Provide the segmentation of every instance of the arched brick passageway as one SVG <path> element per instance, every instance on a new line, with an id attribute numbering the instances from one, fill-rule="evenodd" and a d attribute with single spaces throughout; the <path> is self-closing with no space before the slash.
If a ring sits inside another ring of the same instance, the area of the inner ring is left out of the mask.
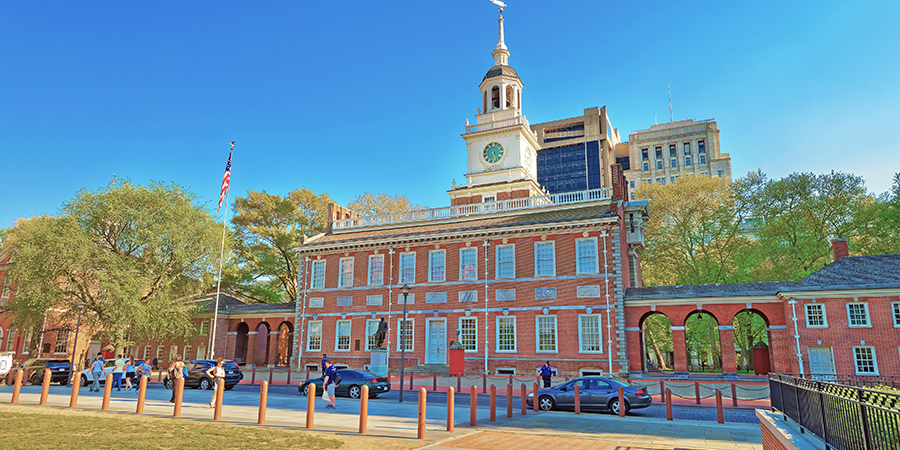
<path id="1" fill-rule="evenodd" d="M 245 364 L 247 361 L 248 342 L 249 326 L 243 322 L 238 325 L 236 332 L 235 344 L 234 361 L 239 364 Z"/>
<path id="2" fill-rule="evenodd" d="M 719 334 L 719 322 L 716 317 L 709 312 L 700 310 L 692 313 L 685 319 L 685 339 L 688 368 L 689 372 L 722 372 L 722 349 Z"/>
<path id="3" fill-rule="evenodd" d="M 642 318 L 640 329 L 642 346 L 642 371 L 647 372 L 665 372 L 674 370 L 673 340 L 672 342 L 671 320 L 664 314 L 656 312 L 647 314 Z"/>
<path id="4" fill-rule="evenodd" d="M 755 374 L 753 351 L 754 345 L 760 342 L 764 344 L 766 348 L 770 348 L 769 321 L 759 310 L 746 309 L 736 313 L 732 321 L 733 340 L 734 342 L 735 366 L 734 370 L 739 373 Z M 767 349 L 769 364 L 771 368 L 771 352 Z"/>
<path id="5" fill-rule="evenodd" d="M 280 324 L 279 327 L 277 354 L 277 360 L 276 364 L 279 366 L 285 366 L 289 365 L 292 355 L 293 325 L 289 322 L 285 321 Z"/>

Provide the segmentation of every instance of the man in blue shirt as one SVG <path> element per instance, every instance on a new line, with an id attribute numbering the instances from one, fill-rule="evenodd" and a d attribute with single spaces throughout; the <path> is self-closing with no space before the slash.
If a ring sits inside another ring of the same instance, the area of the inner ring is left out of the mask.
<path id="1" fill-rule="evenodd" d="M 323 356 L 321 364 L 321 370 L 324 372 L 326 369 L 326 363 L 328 362 L 328 358 L 326 353 L 325 355 L 323 352 Z"/>
<path id="2" fill-rule="evenodd" d="M 325 368 L 325 375 L 323 383 L 323 389 L 329 394 L 329 403 L 325 408 L 331 409 L 335 409 L 335 387 L 336 369 L 328 360 L 327 362 L 327 357 L 323 361 Z"/>
<path id="3" fill-rule="evenodd" d="M 543 380 L 544 388 L 548 388 L 551 387 L 551 379 L 553 372 L 548 360 L 545 365 L 541 366 L 540 370 L 540 374 Z"/>

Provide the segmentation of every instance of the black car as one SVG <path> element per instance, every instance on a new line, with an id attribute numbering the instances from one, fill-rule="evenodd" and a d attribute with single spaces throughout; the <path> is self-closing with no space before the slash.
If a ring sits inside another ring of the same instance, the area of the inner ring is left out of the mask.
<path id="1" fill-rule="evenodd" d="M 212 389 L 214 385 L 214 380 L 206 374 L 206 371 L 217 364 L 215 360 L 193 360 L 184 364 L 188 371 L 188 375 L 185 379 L 185 387 L 197 388 L 205 390 Z M 225 360 L 223 367 L 225 374 L 225 381 L 224 390 L 230 390 L 242 380 L 244 376 L 239 366 L 234 362 L 230 360 Z M 164 384 L 167 389 L 171 389 L 173 385 L 167 374 L 164 380 Z"/>
<path id="2" fill-rule="evenodd" d="M 390 391 L 390 383 L 388 377 L 379 377 L 371 373 L 361 370 L 344 369 L 335 371 L 341 379 L 341 383 L 335 387 L 335 396 L 347 396 L 351 398 L 359 398 L 361 395 L 361 387 L 366 384 L 369 388 L 369 398 L 374 398 L 378 395 Z M 324 375 L 317 378 L 305 380 L 298 387 L 299 392 L 304 395 L 308 395 L 310 388 L 314 386 L 316 390 L 316 395 L 321 395 L 323 392 Z"/>
<path id="3" fill-rule="evenodd" d="M 23 376 L 23 382 L 27 382 L 33 385 L 39 385 L 43 383 L 44 375 L 44 369 L 51 369 L 51 383 L 60 383 L 60 385 L 67 385 L 69 380 L 70 365 L 68 360 L 61 360 L 37 358 L 33 358 L 25 361 L 21 366 L 26 370 Z M 14 376 L 14 370 L 9 373 Z"/>
<path id="4" fill-rule="evenodd" d="M 622 386 L 625 399 L 625 411 L 632 409 L 648 407 L 651 403 L 651 398 L 644 387 L 632 386 L 626 381 L 614 378 L 594 377 L 584 377 L 575 379 L 551 388 L 545 388 L 538 391 L 538 405 L 541 410 L 568 409 L 574 409 L 574 387 L 578 384 L 580 405 L 584 411 L 597 410 L 609 410 L 616 414 L 619 413 L 618 387 Z M 529 406 L 533 405 L 533 393 L 528 393 L 526 402 Z"/>

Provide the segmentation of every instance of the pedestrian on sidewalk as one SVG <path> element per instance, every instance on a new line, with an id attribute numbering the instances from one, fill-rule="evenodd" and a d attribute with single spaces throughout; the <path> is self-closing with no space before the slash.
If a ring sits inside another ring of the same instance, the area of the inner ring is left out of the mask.
<path id="1" fill-rule="evenodd" d="M 183 379 L 186 371 L 181 355 L 175 355 L 175 362 L 170 364 L 170 369 L 169 376 L 172 381 L 172 394 L 169 403 L 175 403 L 175 396 L 176 388 L 179 379 Z"/>
<path id="2" fill-rule="evenodd" d="M 121 382 L 125 369 L 127 362 L 121 355 L 117 355 L 113 372 L 113 384 L 117 389 L 117 391 L 121 391 Z"/>
<path id="3" fill-rule="evenodd" d="M 211 366 L 206 372 L 207 376 L 215 380 L 213 388 L 213 395 L 211 400 L 209 404 L 210 408 L 214 408 L 215 406 L 219 383 L 223 383 L 224 381 L 225 373 L 223 365 L 224 365 L 224 359 L 221 357 L 219 357 L 215 366 Z"/>
<path id="4" fill-rule="evenodd" d="M 139 361 L 135 368 L 136 383 L 134 387 L 135 391 L 138 391 L 140 383 L 140 377 L 145 375 L 151 378 L 152 374 L 151 373 L 152 367 L 149 363 L 150 359 L 148 358 L 143 361 Z"/>
<path id="5" fill-rule="evenodd" d="M 553 374 L 553 371 L 550 365 L 549 361 L 546 361 L 545 365 L 541 366 L 540 370 L 540 374 L 542 378 L 543 382 L 543 388 L 551 388 L 551 378 Z"/>
<path id="6" fill-rule="evenodd" d="M 126 360 L 125 371 L 126 390 L 130 390 L 133 388 L 132 381 L 135 371 L 134 358 L 129 356 L 130 357 Z"/>
<path id="7" fill-rule="evenodd" d="M 329 404 L 325 408 L 335 409 L 335 393 L 336 370 L 330 361 L 323 360 L 325 376 L 323 382 L 323 390 L 327 393 L 329 398 L 328 400 Z"/>
<path id="8" fill-rule="evenodd" d="M 104 375 L 103 368 L 104 363 L 102 358 L 98 357 L 93 360 L 91 367 L 92 371 L 93 382 L 90 391 L 93 392 L 99 392 L 99 379 Z"/>
<path id="9" fill-rule="evenodd" d="M 321 365 L 321 369 L 323 373 L 325 372 L 326 368 L 326 363 L 327 363 L 329 359 L 328 360 L 327 354 L 323 353 L 323 357 Z"/>

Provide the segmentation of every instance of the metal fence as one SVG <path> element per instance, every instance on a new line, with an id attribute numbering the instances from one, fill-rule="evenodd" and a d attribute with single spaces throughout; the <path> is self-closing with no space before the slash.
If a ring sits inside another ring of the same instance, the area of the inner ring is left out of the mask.
<path id="1" fill-rule="evenodd" d="M 900 395 L 858 387 L 847 386 L 824 381 L 770 373 L 769 378 L 772 408 L 781 412 L 824 441 L 828 447 L 840 450 L 876 450 L 889 449 L 900 450 Z"/>

